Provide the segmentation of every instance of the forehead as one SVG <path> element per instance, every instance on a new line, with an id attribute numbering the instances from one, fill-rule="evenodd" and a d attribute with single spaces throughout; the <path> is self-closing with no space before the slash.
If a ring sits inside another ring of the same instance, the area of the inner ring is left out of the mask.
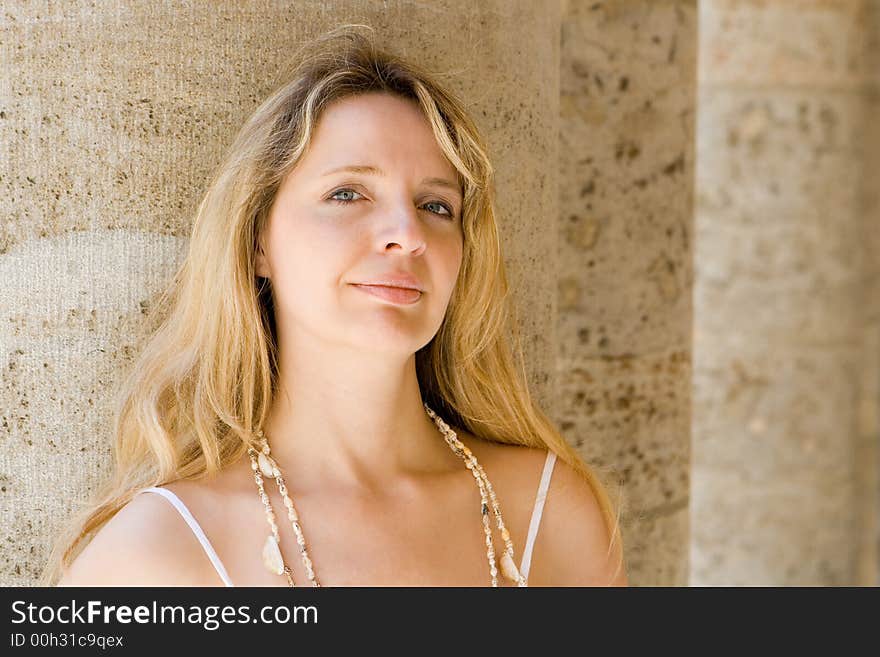
<path id="1" fill-rule="evenodd" d="M 416 101 L 386 93 L 371 92 L 334 101 L 324 109 L 318 120 L 303 164 L 313 172 L 360 162 L 377 162 L 388 167 L 411 171 L 417 168 L 427 175 L 434 173 L 455 176 L 455 169 L 446 157 L 436 140 L 429 122 Z"/>

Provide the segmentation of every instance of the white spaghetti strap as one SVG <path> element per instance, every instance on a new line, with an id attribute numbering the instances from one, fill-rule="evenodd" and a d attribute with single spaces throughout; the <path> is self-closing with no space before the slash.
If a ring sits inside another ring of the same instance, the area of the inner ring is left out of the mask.
<path id="1" fill-rule="evenodd" d="M 192 514 L 180 498 L 171 491 L 167 489 L 159 487 L 147 487 L 138 492 L 151 492 L 159 494 L 169 501 L 177 510 L 186 522 L 194 534 L 201 544 L 215 569 L 228 588 L 234 586 L 224 566 L 209 540 Z"/>
<path id="2" fill-rule="evenodd" d="M 536 497 L 536 502 L 532 514 L 522 561 L 520 568 L 520 572 L 527 581 L 531 562 L 531 557 L 541 518 L 549 484 L 556 458 L 556 453 L 551 450 L 548 450 L 541 479 Z"/>

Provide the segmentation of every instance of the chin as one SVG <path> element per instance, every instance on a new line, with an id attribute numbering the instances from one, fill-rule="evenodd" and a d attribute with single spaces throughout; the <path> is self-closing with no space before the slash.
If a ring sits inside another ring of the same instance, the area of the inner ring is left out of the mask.
<path id="1" fill-rule="evenodd" d="M 359 332 L 353 325 L 349 325 L 348 335 L 352 344 L 359 350 L 369 353 L 375 353 L 380 352 L 389 356 L 407 358 L 421 349 L 432 340 L 436 332 L 425 331 L 424 326 L 420 328 L 411 324 L 407 326 L 399 322 L 379 322 L 375 325 Z"/>

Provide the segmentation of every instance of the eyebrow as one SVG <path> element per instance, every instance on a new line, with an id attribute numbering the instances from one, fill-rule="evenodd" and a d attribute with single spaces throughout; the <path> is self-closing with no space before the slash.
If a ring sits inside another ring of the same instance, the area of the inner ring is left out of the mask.
<path id="1" fill-rule="evenodd" d="M 358 174 L 378 176 L 386 176 L 385 172 L 375 166 L 369 165 L 347 165 L 327 171 L 321 175 L 325 177 L 335 173 L 345 172 Z M 460 186 L 445 178 L 433 177 L 427 177 L 422 180 L 420 184 L 437 186 L 447 188 L 461 194 Z"/>

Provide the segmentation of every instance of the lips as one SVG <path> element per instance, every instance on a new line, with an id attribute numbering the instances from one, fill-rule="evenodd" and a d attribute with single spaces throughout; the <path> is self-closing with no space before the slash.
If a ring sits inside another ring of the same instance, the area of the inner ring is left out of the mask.
<path id="1" fill-rule="evenodd" d="M 419 291 L 424 293 L 424 287 L 419 279 L 412 273 L 402 270 L 391 270 L 375 275 L 371 275 L 359 281 L 353 281 L 355 285 L 376 286 L 381 286 L 399 288 L 407 288 Z"/>
<path id="2" fill-rule="evenodd" d="M 419 290 L 399 287 L 380 285 L 352 284 L 358 289 L 373 296 L 396 304 L 408 305 L 416 302 L 421 298 L 422 294 Z"/>

